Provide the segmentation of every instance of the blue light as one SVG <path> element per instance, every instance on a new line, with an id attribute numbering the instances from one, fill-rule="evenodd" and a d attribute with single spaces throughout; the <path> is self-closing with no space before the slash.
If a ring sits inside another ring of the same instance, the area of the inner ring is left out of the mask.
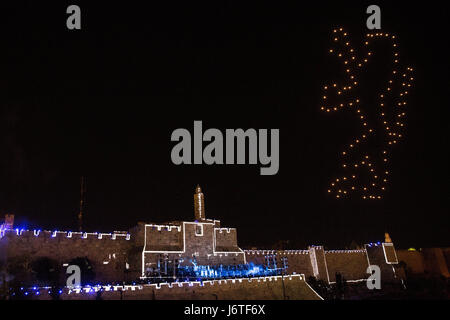
<path id="1" fill-rule="evenodd" d="M 197 265 L 192 261 L 193 266 L 186 266 L 178 268 L 178 276 L 189 276 L 186 280 L 187 282 L 189 278 L 194 278 L 198 280 L 205 278 L 236 278 L 254 276 L 272 276 L 281 274 L 287 267 L 285 264 L 283 268 L 279 268 L 274 264 L 272 268 L 261 265 L 256 265 L 252 263 L 247 264 L 223 266 Z"/>

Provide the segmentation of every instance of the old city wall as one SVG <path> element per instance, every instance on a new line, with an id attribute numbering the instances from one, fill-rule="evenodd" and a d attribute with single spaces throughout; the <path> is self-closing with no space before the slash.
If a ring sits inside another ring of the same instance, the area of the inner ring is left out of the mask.
<path id="1" fill-rule="evenodd" d="M 406 265 L 406 270 L 408 274 L 423 274 L 425 271 L 423 253 L 419 251 L 397 250 L 397 255 L 399 263 L 400 262 L 404 262 Z"/>
<path id="2" fill-rule="evenodd" d="M 208 255 L 212 256 L 214 248 L 214 225 L 207 223 L 201 224 L 202 228 L 202 232 L 201 235 L 196 234 L 196 223 L 184 223 L 185 241 L 185 255 L 192 257 L 194 255 L 196 256 L 198 263 L 204 265 L 209 263 Z"/>
<path id="3" fill-rule="evenodd" d="M 228 251 L 235 252 L 239 251 L 239 249 L 237 245 L 237 230 L 234 228 L 215 228 L 214 233 L 215 231 L 215 251 Z"/>
<path id="4" fill-rule="evenodd" d="M 66 288 L 60 297 L 64 300 L 77 300 L 96 299 L 121 300 L 205 300 L 281 300 L 285 299 L 294 300 L 320 300 L 321 298 L 317 293 L 308 286 L 303 275 L 294 275 L 292 276 L 265 277 L 248 279 L 233 279 L 198 282 L 187 282 L 156 285 L 133 286 L 123 287 L 119 290 L 104 291 L 100 293 L 87 293 L 82 290 L 80 293 L 70 292 Z M 39 296 L 33 296 L 34 299 L 52 299 L 46 292 L 41 292 Z"/>
<path id="5" fill-rule="evenodd" d="M 147 251 L 182 251 L 184 246 L 183 241 L 183 234 L 181 226 L 169 226 L 165 227 L 157 226 L 147 226 L 145 229 L 146 234 L 145 241 Z"/>
<path id="6" fill-rule="evenodd" d="M 399 263 L 404 264 L 406 271 L 409 275 L 418 274 L 441 275 L 446 277 L 450 277 L 449 271 L 450 263 L 450 248 L 425 248 L 419 251 L 413 250 L 396 250 Z"/>
<path id="7" fill-rule="evenodd" d="M 355 280 L 364 279 L 368 277 L 366 270 L 368 266 L 367 256 L 365 250 L 333 250 L 329 251 L 325 251 L 326 262 L 331 283 L 336 281 L 336 273 L 341 274 L 345 279 L 350 280 Z"/>
<path id="8" fill-rule="evenodd" d="M 274 257 L 278 264 L 282 262 L 282 258 L 286 256 L 288 264 L 287 274 L 303 274 L 307 277 L 313 275 L 311 263 L 308 250 L 245 250 L 246 258 L 247 262 L 262 265 L 267 265 L 268 262 L 271 267 L 272 265 Z"/>
<path id="9" fill-rule="evenodd" d="M 330 251 L 315 250 L 315 257 L 317 260 L 317 278 L 326 281 L 335 282 L 335 277 L 336 273 L 340 273 L 346 280 L 355 280 L 366 279 L 368 276 L 366 270 L 368 266 L 368 262 L 365 250 L 328 250 Z M 311 250 L 245 250 L 247 262 L 251 262 L 258 264 L 267 265 L 267 262 L 272 263 L 274 256 L 279 267 L 283 257 L 287 257 L 287 274 L 305 274 L 305 277 L 314 276 L 313 263 L 313 255 L 311 255 Z"/>
<path id="10" fill-rule="evenodd" d="M 131 248 L 131 244 L 126 235 L 100 234 L 91 234 L 43 231 L 20 231 L 12 230 L 5 233 L 0 240 L 0 251 L 6 265 L 6 269 L 11 273 L 23 271 L 22 277 L 23 283 L 37 281 L 33 277 L 33 273 L 27 270 L 33 263 L 43 258 L 48 258 L 61 275 L 61 282 L 65 277 L 65 269 L 63 265 L 68 264 L 75 258 L 87 258 L 91 265 L 92 269 L 95 274 L 95 279 L 100 282 L 119 281 L 123 281 L 127 280 L 126 264 L 128 252 Z"/>
<path id="11" fill-rule="evenodd" d="M 145 227 L 146 232 L 145 261 L 146 268 L 157 266 L 158 260 L 167 259 L 171 261 L 180 260 L 182 265 L 190 265 L 194 262 L 200 265 L 217 265 L 221 264 L 228 265 L 243 264 L 245 261 L 244 253 L 238 248 L 236 230 L 231 228 L 217 228 L 214 223 L 196 223 L 184 222 L 179 226 L 165 226 L 149 225 Z M 201 229 L 195 229 L 201 225 Z M 142 236 L 138 235 L 138 239 Z"/>

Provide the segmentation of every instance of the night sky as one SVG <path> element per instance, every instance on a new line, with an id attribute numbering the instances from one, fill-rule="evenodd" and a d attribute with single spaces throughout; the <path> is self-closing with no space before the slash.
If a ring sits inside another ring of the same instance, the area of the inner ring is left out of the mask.
<path id="1" fill-rule="evenodd" d="M 193 196 L 195 185 L 200 184 L 205 194 L 206 217 L 220 219 L 223 226 L 238 228 L 239 245 L 268 247 L 280 240 L 290 240 L 290 247 L 302 249 L 312 244 L 338 249 L 349 245 L 352 240 L 363 243 L 383 240 L 387 230 L 398 248 L 449 246 L 449 105 L 448 10 L 437 5 L 413 5 L 409 2 L 395 1 L 396 5 L 379 2 L 382 12 L 382 30 L 398 36 L 403 61 L 415 68 L 415 79 L 407 109 L 405 137 L 392 152 L 390 184 L 383 200 L 370 201 L 351 199 L 337 200 L 327 194 L 327 185 L 339 166 L 339 151 L 355 134 L 355 116 L 348 111 L 330 115 L 320 112 L 321 86 L 341 73 L 337 59 L 328 53 L 333 28 L 343 26 L 357 47 L 367 34 L 365 9 L 371 3 L 319 2 L 311 8 L 301 1 L 281 4 L 277 1 L 254 1 L 243 5 L 242 1 L 168 2 L 143 7 L 142 2 L 105 3 L 94 6 L 88 1 L 56 2 L 16 1 L 14 7 L 1 4 L 0 101 L 0 214 L 15 213 L 17 225 L 32 228 L 76 230 L 80 195 L 80 176 L 87 178 L 87 203 L 85 225 L 87 231 L 127 230 L 139 221 L 158 222 L 194 219 Z M 171 161 L 171 132 L 180 127 L 193 132 L 193 120 L 203 120 L 203 128 L 280 128 L 280 171 L 274 176 L 259 176 L 260 165 L 174 165 Z M 78 3 L 82 13 L 82 30 L 72 32 L 66 28 L 66 7 Z M 374 71 L 359 93 L 370 106 L 372 90 L 379 81 Z M 382 70 L 386 61 L 380 57 L 373 61 L 372 70 Z"/>

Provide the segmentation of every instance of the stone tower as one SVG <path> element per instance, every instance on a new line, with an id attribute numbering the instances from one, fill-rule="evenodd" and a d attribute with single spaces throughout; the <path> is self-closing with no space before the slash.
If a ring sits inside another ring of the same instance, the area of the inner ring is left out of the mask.
<path id="1" fill-rule="evenodd" d="M 392 241 L 390 237 L 389 233 L 385 232 L 385 243 L 392 243 Z"/>
<path id="2" fill-rule="evenodd" d="M 5 222 L 2 226 L 1 224 L 0 227 L 3 227 L 1 228 L 9 230 L 13 229 L 14 223 L 14 214 L 6 214 L 5 217 Z"/>
<path id="3" fill-rule="evenodd" d="M 204 199 L 204 195 L 199 185 L 196 186 L 194 197 L 194 204 L 195 220 L 200 221 L 201 221 L 205 220 L 205 216 Z"/>

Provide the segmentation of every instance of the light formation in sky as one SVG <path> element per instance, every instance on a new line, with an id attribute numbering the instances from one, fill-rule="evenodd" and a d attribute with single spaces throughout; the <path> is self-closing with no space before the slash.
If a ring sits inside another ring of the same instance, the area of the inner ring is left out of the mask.
<path id="1" fill-rule="evenodd" d="M 350 43 L 348 33 L 342 28 L 334 29 L 332 35 L 334 47 L 329 50 L 331 54 L 337 56 L 344 68 L 344 76 L 341 82 L 328 83 L 323 86 L 321 110 L 326 113 L 338 112 L 348 108 L 359 118 L 360 133 L 345 145 L 341 151 L 340 171 L 330 183 L 327 192 L 337 199 L 358 197 L 366 200 L 375 199 L 382 199 L 388 185 L 390 172 L 389 167 L 389 161 L 392 150 L 404 136 L 404 128 L 405 110 L 410 89 L 414 79 L 412 75 L 413 71 L 412 67 L 402 67 L 400 63 L 400 54 L 396 36 L 382 32 L 373 32 L 366 34 L 363 47 L 364 53 L 358 54 Z M 377 50 L 370 48 L 377 42 L 388 42 L 391 49 L 391 61 L 386 61 L 386 64 L 392 64 L 386 84 L 382 86 L 382 90 L 377 93 L 377 119 L 380 123 L 376 130 L 374 124 L 369 122 L 367 109 L 368 105 L 357 96 L 356 92 L 359 87 L 359 77 L 363 75 Z M 374 145 L 369 144 L 369 140 L 376 141 Z"/>

